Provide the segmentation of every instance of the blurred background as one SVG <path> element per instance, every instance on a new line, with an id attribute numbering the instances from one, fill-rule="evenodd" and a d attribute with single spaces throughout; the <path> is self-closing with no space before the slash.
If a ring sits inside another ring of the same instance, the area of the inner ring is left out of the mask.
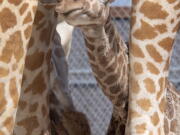
<path id="1" fill-rule="evenodd" d="M 86 54 L 86 50 L 84 45 L 84 41 L 81 32 L 76 28 L 73 33 L 72 47 L 68 61 L 69 67 L 69 82 L 70 94 L 72 97 L 74 104 L 79 111 L 84 112 L 87 116 L 89 120 L 91 126 L 92 134 L 95 135 L 105 135 L 111 117 L 112 111 L 112 106 L 110 102 L 104 95 L 101 90 L 97 85 L 97 83 L 93 76 L 88 62 L 88 58 Z M 114 17 L 113 21 L 116 25 L 117 28 L 126 42 L 130 41 L 129 40 L 129 24 L 130 16 L 131 0 L 117 0 L 111 4 L 112 8 L 111 12 Z M 176 37 L 175 47 L 172 58 L 170 70 L 170 74 L 169 78 L 175 85 L 178 90 L 180 90 L 180 63 L 180 57 L 177 56 L 180 52 L 180 34 Z"/>

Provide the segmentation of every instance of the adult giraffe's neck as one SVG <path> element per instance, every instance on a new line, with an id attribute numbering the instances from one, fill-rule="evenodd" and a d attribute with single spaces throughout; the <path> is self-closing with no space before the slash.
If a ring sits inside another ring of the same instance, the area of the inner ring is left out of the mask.
<path id="1" fill-rule="evenodd" d="M 21 94 L 15 122 L 14 134 L 19 135 L 23 135 L 27 134 L 32 135 L 41 135 L 39 134 L 45 135 L 51 132 L 50 128 L 49 107 L 50 103 L 49 102 L 49 93 L 51 85 L 50 81 L 50 75 L 51 69 L 50 67 L 52 42 L 51 42 L 55 28 L 57 19 L 54 14 L 54 10 L 53 6 L 45 6 L 39 3 L 38 5 L 32 29 L 32 34 L 30 34 L 31 37 L 27 48 L 28 48 L 26 55 L 24 71 L 23 72 L 23 79 L 21 89 Z M 33 107 L 35 109 L 29 109 Z"/>
<path id="2" fill-rule="evenodd" d="M 38 1 L 0 1 L 0 57 L 0 135 L 8 135 L 12 134 L 14 128 L 17 111 L 18 107 L 19 99 L 21 91 L 21 85 L 23 73 L 25 62 L 25 58 L 27 50 L 27 45 L 30 39 L 33 22 L 37 5 L 38 5 Z"/>
<path id="3" fill-rule="evenodd" d="M 128 63 L 127 48 L 124 42 L 117 31 L 112 21 L 111 16 L 109 16 L 106 23 L 103 25 L 98 25 L 83 27 L 82 29 L 84 36 L 90 63 L 93 73 L 98 83 L 101 87 L 106 96 L 111 100 L 114 106 L 113 116 L 112 121 L 116 122 L 118 121 L 119 126 L 121 126 L 121 129 L 120 129 L 123 133 L 125 123 L 126 123 L 127 114 L 127 110 L 128 88 Z M 112 122 L 110 123 L 113 124 Z"/>
<path id="4" fill-rule="evenodd" d="M 173 43 L 179 24 L 178 12 L 179 8 L 179 1 L 160 0 L 156 1 L 148 0 L 133 0 L 132 20 L 131 25 L 131 33 L 130 56 L 130 72 L 129 95 L 129 109 L 128 120 L 126 130 L 126 135 L 155 134 L 162 135 L 166 134 L 164 131 L 165 101 L 166 101 L 165 97 L 166 91 L 165 89 L 166 85 L 165 81 L 168 75 L 169 61 L 171 54 Z"/>

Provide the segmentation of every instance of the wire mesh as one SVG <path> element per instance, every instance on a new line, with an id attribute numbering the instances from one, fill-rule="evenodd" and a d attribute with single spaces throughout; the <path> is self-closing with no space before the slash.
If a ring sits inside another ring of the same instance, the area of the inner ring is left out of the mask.
<path id="1" fill-rule="evenodd" d="M 109 100 L 105 97 L 102 91 L 97 85 L 97 83 L 92 74 L 92 72 L 89 65 L 83 38 L 81 33 L 79 29 L 75 28 L 73 35 L 72 46 L 70 54 L 68 61 L 69 67 L 69 85 L 71 92 L 71 94 L 74 104 L 79 111 L 84 112 L 89 120 L 89 122 L 91 126 L 91 130 L 93 135 L 105 135 L 105 132 L 106 133 L 111 116 L 112 112 L 112 105 Z M 113 13 L 116 17 L 116 20 L 114 17 L 113 21 L 114 21 L 119 32 L 122 36 L 125 41 L 128 42 L 129 40 L 129 12 L 127 7 L 123 8 L 122 7 L 117 10 L 113 11 Z M 180 57 L 179 59 L 178 55 L 180 52 L 180 46 L 177 44 L 180 44 L 180 33 L 179 33 L 176 39 L 175 44 L 175 48 L 173 53 L 172 60 L 170 68 L 170 80 L 176 85 L 177 89 L 179 89 L 180 91 L 180 66 L 178 66 L 178 63 L 180 63 Z M 122 0 L 122 2 L 126 2 L 129 6 L 131 2 L 130 0 Z M 116 1 L 116 2 L 117 3 L 112 5 L 118 6 L 119 2 Z M 124 15 L 126 16 L 122 16 L 122 14 Z"/>

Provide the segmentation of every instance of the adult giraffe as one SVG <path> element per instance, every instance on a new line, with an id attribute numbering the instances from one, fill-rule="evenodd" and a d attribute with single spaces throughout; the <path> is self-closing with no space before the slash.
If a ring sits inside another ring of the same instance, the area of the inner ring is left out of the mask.
<path id="1" fill-rule="evenodd" d="M 13 135 L 33 135 L 37 134 L 39 135 L 50 134 L 51 130 L 50 128 L 49 109 L 49 96 L 48 98 L 50 87 L 51 87 L 49 82 L 50 78 L 50 72 L 51 72 L 50 68 L 51 62 L 50 64 L 52 45 L 53 47 L 52 41 L 57 22 L 57 18 L 54 13 L 54 8 L 51 6 L 45 6 L 38 2 L 33 24 L 31 37 L 29 43 L 27 47 L 27 51 L 25 59 L 25 63 L 23 75 L 23 79 L 21 88 L 21 92 L 15 124 Z"/>
<path id="2" fill-rule="evenodd" d="M 129 111 L 128 122 L 126 128 L 126 135 L 138 135 L 142 134 L 147 135 L 165 135 L 164 122 L 165 113 L 166 95 L 166 79 L 168 75 L 169 64 L 174 40 L 180 24 L 180 0 L 133 0 L 132 7 L 131 37 L 130 50 L 130 76 Z"/>
<path id="3" fill-rule="evenodd" d="M 0 1 L 0 14 L 2 19 L 0 20 L 1 28 L 0 26 L 1 34 L 0 59 L 1 63 L 1 75 L 2 75 L 0 80 L 1 84 L 1 113 L 0 122 L 1 126 L 0 133 L 3 135 L 7 135 L 11 134 L 14 126 L 15 117 L 20 94 L 22 92 L 21 100 L 19 104 L 19 109 L 17 117 L 16 126 L 22 127 L 19 130 L 15 130 L 20 128 L 15 128 L 14 135 L 18 131 L 18 135 L 21 134 L 45 134 L 49 132 L 49 106 L 47 100 L 49 85 L 46 81 L 48 82 L 50 69 L 48 70 L 50 63 L 50 42 L 52 33 L 55 28 L 56 18 L 54 14 L 54 9 L 40 5 L 37 0 L 27 1 L 13 1 L 9 0 L 7 1 Z M 33 21 L 36 27 L 32 30 L 38 32 L 31 39 L 29 46 L 27 48 L 27 44 L 31 36 Z M 26 69 L 24 73 L 22 91 L 21 88 L 21 82 L 23 73 L 23 69 L 25 64 L 25 57 L 26 57 Z M 28 48 L 28 56 L 25 55 Z M 36 40 L 35 36 L 40 38 Z M 34 20 L 36 13 L 36 18 L 34 22 Z M 36 11 L 37 6 L 38 6 L 38 10 Z M 45 28 L 46 25 L 49 28 Z M 29 73 L 33 72 L 33 74 Z"/>
<path id="4" fill-rule="evenodd" d="M 35 1 L 15 1 L 10 0 L 6 1 L 0 1 L 0 18 L 1 16 L 0 25 L 0 35 L 1 39 L 0 46 L 0 87 L 1 91 L 0 102 L 1 103 L 0 112 L 1 116 L 0 117 L 0 134 L 5 135 L 10 135 L 12 132 L 14 125 L 15 118 L 21 89 L 21 83 L 23 71 L 23 69 L 25 62 L 25 58 L 27 49 L 27 44 L 29 40 L 31 35 L 31 31 L 34 18 L 38 2 L 39 1 L 33 0 Z"/>

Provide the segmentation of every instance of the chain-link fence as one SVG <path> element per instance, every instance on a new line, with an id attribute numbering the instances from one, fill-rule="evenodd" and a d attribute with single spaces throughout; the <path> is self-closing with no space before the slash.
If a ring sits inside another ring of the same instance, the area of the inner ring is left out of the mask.
<path id="1" fill-rule="evenodd" d="M 71 93 L 72 98 L 77 110 L 84 112 L 87 116 L 89 120 L 91 126 L 92 134 L 95 135 L 105 135 L 105 132 L 106 133 L 111 116 L 112 112 L 112 106 L 110 102 L 104 95 L 101 90 L 97 85 L 97 83 L 93 76 L 88 62 L 88 58 L 86 53 L 86 49 L 84 43 L 81 32 L 77 29 L 75 29 L 73 35 L 72 46 L 70 54 L 68 61 L 69 67 L 69 82 Z M 130 6 L 128 7 L 122 6 L 125 4 L 130 5 L 130 0 L 118 0 L 121 2 L 115 1 L 117 2 L 112 5 L 117 6 L 112 8 L 112 13 L 114 17 L 115 17 L 113 21 L 114 21 L 119 31 L 126 42 L 130 41 L 129 40 L 129 20 Z M 176 41 L 175 50 L 173 53 L 171 68 L 170 75 L 170 79 L 174 82 L 178 89 L 180 89 L 180 66 L 178 66 L 178 63 L 180 63 L 180 57 L 179 59 L 178 55 L 180 52 L 180 46 L 177 44 L 180 44 L 180 34 L 179 34 Z"/>

